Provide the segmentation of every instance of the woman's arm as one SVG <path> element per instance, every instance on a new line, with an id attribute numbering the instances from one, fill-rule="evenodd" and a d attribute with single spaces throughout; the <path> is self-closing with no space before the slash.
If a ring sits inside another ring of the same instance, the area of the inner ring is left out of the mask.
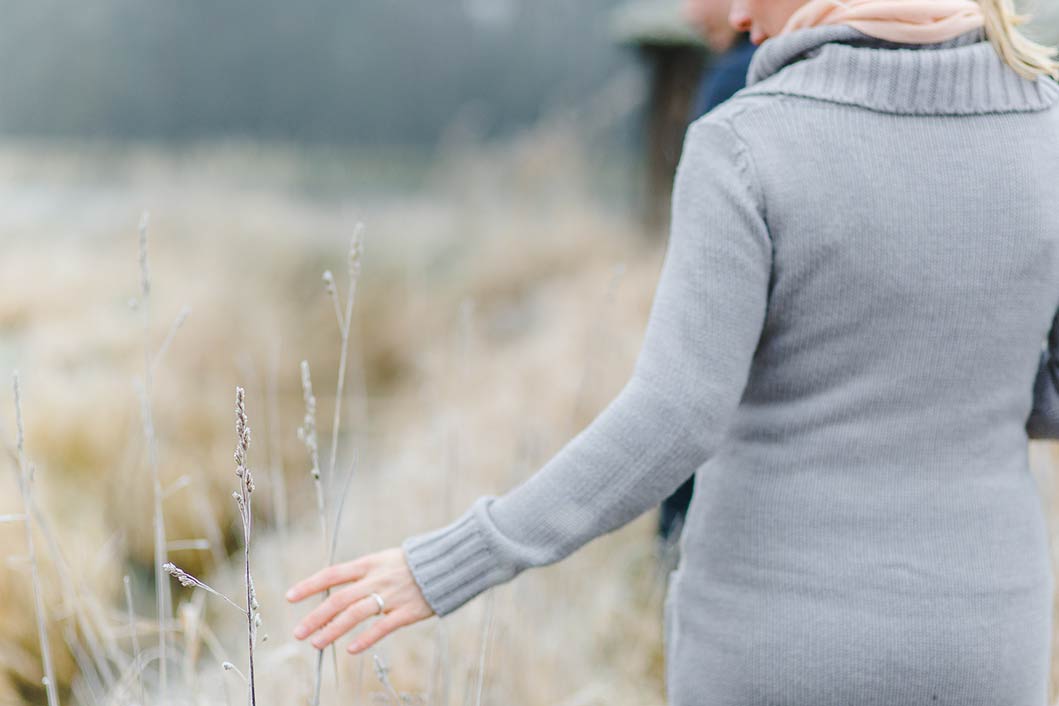
<path id="1" fill-rule="evenodd" d="M 402 544 L 410 568 L 426 600 L 438 616 L 449 614 L 483 591 L 511 579 L 526 568 L 557 562 L 594 538 L 623 526 L 663 500 L 714 453 L 740 400 L 765 319 L 772 263 L 772 249 L 759 184 L 748 148 L 726 119 L 713 114 L 690 124 L 675 178 L 669 239 L 642 346 L 631 379 L 601 413 L 534 474 L 501 496 L 481 496 L 450 525 L 408 538 Z"/>
<path id="2" fill-rule="evenodd" d="M 1027 420 L 1026 427 L 1027 434 L 1030 439 L 1059 439 L 1059 313 L 1057 313 L 1048 337 L 1047 346 L 1042 346 L 1037 374 L 1034 385 L 1032 410 Z"/>

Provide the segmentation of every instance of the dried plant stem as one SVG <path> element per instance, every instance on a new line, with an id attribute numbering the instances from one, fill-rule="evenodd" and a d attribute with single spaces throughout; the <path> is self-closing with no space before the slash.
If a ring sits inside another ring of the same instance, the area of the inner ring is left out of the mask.
<path id="1" fill-rule="evenodd" d="M 234 456 L 236 467 L 235 473 L 239 480 L 239 490 L 232 492 L 238 506 L 243 529 L 244 559 L 245 608 L 223 594 L 168 561 L 163 565 L 163 570 L 174 577 L 184 586 L 200 588 L 221 598 L 246 616 L 248 631 L 248 675 L 245 679 L 248 687 L 248 702 L 250 706 L 256 706 L 254 652 L 257 640 L 257 630 L 261 622 L 250 566 L 250 540 L 252 532 L 252 516 L 251 495 L 255 488 L 254 482 L 247 460 L 251 434 L 245 409 L 245 390 L 241 387 L 236 387 L 235 424 L 237 440 Z M 200 623 L 205 635 L 206 625 Z"/>
<path id="2" fill-rule="evenodd" d="M 13 376 L 13 384 L 16 419 L 17 437 L 16 446 L 19 470 L 19 485 L 24 507 L 24 524 L 34 597 L 37 628 L 41 651 L 44 676 L 43 681 L 49 706 L 59 706 L 46 624 L 45 610 L 33 536 L 32 509 L 32 500 L 33 468 L 27 462 L 24 447 L 24 429 L 21 405 L 21 391 L 17 370 Z"/>
<path id="3" fill-rule="evenodd" d="M 256 703 L 254 679 L 254 654 L 255 634 L 254 621 L 252 615 L 252 609 L 248 607 L 247 611 L 248 621 L 249 678 L 249 684 L 250 696 L 249 700 L 250 706 L 254 706 Z M 249 565 L 249 547 L 244 545 L 244 556 L 245 576 L 247 599 L 249 605 L 253 600 L 252 593 L 252 582 Z"/>
<path id="4" fill-rule="evenodd" d="M 496 592 L 491 590 L 486 597 L 485 616 L 483 623 L 483 631 L 479 655 L 479 660 L 477 674 L 477 685 L 475 706 L 481 706 L 482 696 L 485 678 L 485 662 L 489 644 L 494 612 L 494 608 Z"/>
<path id="5" fill-rule="evenodd" d="M 127 573 L 123 578 L 125 598 L 132 648 L 132 659 L 134 664 L 138 662 L 141 654 L 136 623 L 136 618 L 134 610 L 131 586 L 131 578 Z M 140 697 L 141 704 L 146 704 L 146 697 L 144 684 L 139 670 L 136 670 L 135 677 Z"/>
<path id="6" fill-rule="evenodd" d="M 342 312 L 340 361 L 336 388 L 335 407 L 332 423 L 331 449 L 327 482 L 329 491 L 333 489 L 334 477 L 336 467 L 338 435 L 341 417 L 341 405 L 343 397 L 344 383 L 348 353 L 348 344 L 357 283 L 360 269 L 362 223 L 355 226 L 351 241 L 348 264 L 349 281 L 346 305 Z"/>
<path id="7" fill-rule="evenodd" d="M 399 695 L 392 685 L 388 676 L 389 668 L 378 654 L 373 654 L 374 669 L 377 677 L 385 689 L 387 694 L 394 704 L 400 706 L 402 701 Z"/>
<path id="8" fill-rule="evenodd" d="M 226 677 L 221 679 L 221 685 L 224 696 L 226 706 L 231 706 L 231 700 L 226 679 Z M 227 666 L 230 662 L 226 662 L 221 665 L 222 670 L 226 675 L 229 670 Z"/>
<path id="9" fill-rule="evenodd" d="M 192 481 L 190 474 L 185 474 L 181 476 L 167 487 L 163 489 L 163 499 L 167 499 L 172 495 L 190 485 Z"/>
<path id="10" fill-rule="evenodd" d="M 158 656 L 156 647 L 149 647 L 143 649 L 139 654 L 136 659 L 132 660 L 122 671 L 119 676 L 118 682 L 118 686 L 114 693 L 118 693 L 121 689 L 131 692 L 131 686 L 128 686 L 131 680 L 135 679 L 139 680 L 140 676 L 148 665 L 157 660 Z M 108 702 L 108 704 L 117 703 L 122 703 L 112 698 Z M 146 704 L 146 700 L 141 700 L 139 704 Z"/>
<path id="11" fill-rule="evenodd" d="M 171 595 L 163 567 L 168 561 L 163 506 L 164 495 L 158 469 L 156 440 L 153 423 L 152 406 L 153 364 L 150 337 L 150 277 L 147 254 L 147 235 L 148 215 L 145 211 L 141 219 L 139 227 L 140 298 L 138 302 L 142 320 L 144 374 L 141 405 L 145 440 L 153 490 L 153 505 L 154 563 L 158 620 L 161 627 L 159 631 L 159 691 L 164 694 L 167 690 L 167 650 Z"/>
<path id="12" fill-rule="evenodd" d="M 156 653 L 156 648 L 147 648 L 142 651 L 123 668 L 119 674 L 116 686 L 108 696 L 107 702 L 108 706 L 112 704 L 121 704 L 125 703 L 118 698 L 117 694 L 127 693 L 130 699 L 135 699 L 134 692 L 136 686 L 131 682 L 136 681 L 139 685 L 139 700 L 132 702 L 138 706 L 147 705 L 146 694 L 141 677 L 144 667 L 153 660 Z"/>
<path id="13" fill-rule="evenodd" d="M 64 600 L 72 606 L 77 623 L 84 636 L 95 667 L 110 688 L 117 678 L 103 653 L 104 649 L 101 645 L 95 625 L 104 637 L 106 651 L 113 662 L 121 665 L 123 657 L 109 633 L 106 618 L 102 615 L 98 600 L 89 587 L 79 580 L 75 582 L 72 572 L 55 535 L 36 503 L 31 496 L 32 513 L 37 525 L 46 542 L 64 594 Z M 82 608 L 82 602 L 86 603 L 91 616 Z M 79 639 L 75 632 L 74 638 Z"/>
<path id="14" fill-rule="evenodd" d="M 337 541 L 344 509 L 356 466 L 356 448 L 353 451 L 353 459 L 349 470 L 344 481 L 343 487 L 338 499 L 339 501 L 334 524 L 332 528 L 330 547 L 328 558 L 328 564 L 333 564 L 335 560 L 337 548 Z"/>
<path id="15" fill-rule="evenodd" d="M 327 557 L 328 538 L 326 502 L 319 463 L 316 417 L 316 400 L 313 393 L 309 363 L 303 359 L 300 365 L 301 378 L 305 408 L 303 424 L 298 430 L 298 437 L 306 447 L 309 454 L 310 472 L 316 492 L 318 518 L 320 522 L 324 553 Z"/>
<path id="16" fill-rule="evenodd" d="M 158 351 L 153 356 L 151 362 L 152 368 L 157 368 L 159 362 L 169 347 L 177 332 L 189 315 L 191 311 L 190 307 L 185 305 L 178 314 L 170 328 Z"/>
<path id="17" fill-rule="evenodd" d="M 338 436 L 341 423 L 341 413 L 348 353 L 348 349 L 356 287 L 360 272 L 362 223 L 355 226 L 351 240 L 347 268 L 349 279 L 345 308 L 340 303 L 335 279 L 330 270 L 324 272 L 322 278 L 334 309 L 341 337 L 340 358 L 332 426 L 330 457 L 325 489 L 320 473 L 315 432 L 315 398 L 312 393 L 307 360 L 301 362 L 303 391 L 306 407 L 305 425 L 299 430 L 299 436 L 308 448 L 311 456 L 313 479 L 316 486 L 318 513 L 320 517 L 325 561 L 332 564 L 336 538 L 330 536 L 328 529 L 329 509 L 324 497 L 333 497 L 337 458 Z M 322 681 L 322 663 L 325 650 L 318 650 L 312 706 L 319 706 Z M 337 654 L 332 643 L 331 648 L 334 673 L 337 687 L 339 678 Z M 328 588 L 320 600 L 326 600 L 330 593 Z M 336 517 L 333 531 L 337 532 L 338 521 Z"/>
<path id="18" fill-rule="evenodd" d="M 356 463 L 355 449 L 354 458 L 350 469 L 346 476 L 342 491 L 340 495 L 334 523 L 331 530 L 330 547 L 327 560 L 328 566 L 335 562 L 338 535 L 344 508 Z M 324 651 L 320 650 L 317 655 L 316 676 L 316 697 L 319 697 L 319 687 L 322 675 L 322 662 Z M 337 681 L 338 674 L 337 653 L 334 643 L 330 647 L 333 660 L 333 666 Z M 328 587 L 325 591 L 322 600 L 326 600 L 332 590 Z"/>
<path id="19" fill-rule="evenodd" d="M 301 378 L 305 408 L 303 424 L 298 430 L 298 437 L 306 447 L 309 454 L 310 470 L 316 493 L 318 518 L 320 522 L 324 561 L 328 556 L 328 535 L 326 502 L 319 464 L 319 458 L 316 425 L 316 402 L 312 387 L 310 368 L 308 362 L 303 360 L 300 365 Z M 320 702 L 320 694 L 322 683 L 322 665 L 324 650 L 317 651 L 312 706 L 318 706 Z"/>
<path id="20" fill-rule="evenodd" d="M 105 694 L 105 688 L 101 682 L 97 671 L 68 623 L 65 623 L 62 628 L 64 639 L 77 666 L 81 679 L 80 686 L 82 690 L 81 695 L 76 700 L 82 703 L 98 704 L 100 695 Z"/>
<path id="21" fill-rule="evenodd" d="M 244 683 L 248 683 L 247 678 L 233 663 L 229 662 L 222 662 L 222 668 L 226 671 L 233 671 L 242 679 Z"/>
<path id="22" fill-rule="evenodd" d="M 249 705 L 256 706 L 254 663 L 254 649 L 256 640 L 257 614 L 257 603 L 250 568 L 249 550 L 252 525 L 251 496 L 254 486 L 250 470 L 247 466 L 247 456 L 250 440 L 250 431 L 245 410 L 245 393 L 243 387 L 236 387 L 236 427 L 237 441 L 235 453 L 236 474 L 240 479 L 239 498 L 238 503 L 244 531 L 244 573 L 246 593 L 246 613 L 248 624 L 248 667 Z"/>
<path id="23" fill-rule="evenodd" d="M 340 331 L 344 328 L 344 317 L 342 313 L 342 309 L 333 274 L 329 269 L 323 273 L 322 278 L 325 284 L 325 288 L 330 298 L 333 305 L 336 317 L 336 321 Z"/>
<path id="24" fill-rule="evenodd" d="M 360 273 L 362 245 L 361 236 L 364 224 L 356 223 L 351 239 L 347 263 L 348 286 L 346 304 L 341 313 L 336 307 L 336 314 L 342 313 L 340 362 L 336 387 L 335 403 L 332 427 L 331 447 L 327 480 L 329 497 L 333 497 L 337 459 L 338 434 L 341 422 L 341 407 L 344 395 L 344 389 L 348 355 L 349 342 L 356 289 Z M 336 688 L 339 686 L 339 673 L 336 647 L 332 644 L 331 649 Z M 331 541 L 332 548 L 328 558 L 328 564 L 333 563 L 334 541 Z M 337 291 L 332 285 L 333 299 L 337 304 Z M 330 587 L 325 592 L 325 600 L 330 594 Z M 337 519 L 332 531 L 337 532 Z"/>
<path id="25" fill-rule="evenodd" d="M 221 666 L 223 671 L 226 673 L 230 670 L 226 665 L 230 665 L 234 668 L 227 660 L 224 650 L 217 637 L 206 622 L 200 623 L 200 632 L 204 643 L 213 657 Z M 223 692 L 225 704 L 230 706 L 231 702 L 226 676 L 221 682 L 221 687 Z M 244 683 L 246 682 L 245 678 L 238 669 L 234 670 L 243 678 Z"/>
<path id="26" fill-rule="evenodd" d="M 14 467 L 18 468 L 18 458 L 16 449 L 10 445 L 10 444 L 7 440 L 7 433 L 2 424 L 0 424 L 0 437 L 3 437 L 4 441 L 2 443 L 4 452 L 9 458 Z"/>
<path id="27" fill-rule="evenodd" d="M 109 689 L 115 683 L 116 677 L 107 657 L 116 664 L 124 663 L 125 657 L 118 648 L 108 630 L 106 620 L 102 614 L 98 601 L 90 590 L 83 582 L 74 580 L 68 563 L 50 526 L 31 493 L 30 498 L 31 507 L 29 514 L 44 538 L 63 593 L 64 604 L 69 605 L 87 644 L 87 653 L 93 660 L 91 666 L 103 679 Z M 17 474 L 19 466 L 17 451 L 12 446 L 9 451 Z M 70 632 L 76 644 L 70 644 L 71 650 L 80 649 L 80 638 L 76 632 Z M 97 625 L 104 638 L 106 657 L 95 627 Z M 24 522 L 27 513 L 22 513 L 10 518 Z M 88 611 L 84 610 L 83 603 L 87 604 Z M 0 516 L 1 522 L 8 516 Z"/>
<path id="28" fill-rule="evenodd" d="M 223 593 L 214 589 L 194 576 L 186 572 L 170 562 L 164 565 L 164 570 L 180 582 L 184 587 L 196 587 L 204 590 L 223 599 L 241 613 L 246 613 L 245 609 Z"/>

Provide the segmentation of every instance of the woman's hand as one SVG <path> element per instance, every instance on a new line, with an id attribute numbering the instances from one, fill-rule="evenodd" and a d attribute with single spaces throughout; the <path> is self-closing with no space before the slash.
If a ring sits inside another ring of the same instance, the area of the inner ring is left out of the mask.
<path id="1" fill-rule="evenodd" d="M 349 584 L 332 592 L 326 600 L 308 614 L 294 629 L 294 638 L 301 640 L 313 635 L 311 644 L 318 649 L 322 649 L 366 619 L 379 615 L 379 604 L 371 595 L 374 591 L 382 597 L 384 604 L 382 615 L 347 647 L 347 651 L 354 654 L 372 645 L 395 629 L 431 617 L 434 612 L 423 596 L 408 566 L 403 549 L 398 547 L 368 554 L 351 561 L 330 566 L 302 580 L 289 589 L 286 595 L 288 601 L 295 602 L 340 584 Z"/>

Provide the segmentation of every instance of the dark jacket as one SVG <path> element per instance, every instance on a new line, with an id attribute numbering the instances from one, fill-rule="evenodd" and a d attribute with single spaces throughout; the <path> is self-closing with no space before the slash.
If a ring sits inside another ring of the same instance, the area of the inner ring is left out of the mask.
<path id="1" fill-rule="evenodd" d="M 696 119 L 729 98 L 736 92 L 745 86 L 750 61 L 757 47 L 750 41 L 749 34 L 745 32 L 740 34 L 732 46 L 726 51 L 715 56 L 703 73 L 697 94 L 693 102 L 691 120 Z"/>

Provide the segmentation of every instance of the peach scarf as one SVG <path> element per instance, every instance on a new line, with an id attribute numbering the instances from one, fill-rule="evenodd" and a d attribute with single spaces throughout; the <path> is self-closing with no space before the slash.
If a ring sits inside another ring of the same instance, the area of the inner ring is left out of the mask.
<path id="1" fill-rule="evenodd" d="M 828 24 L 847 24 L 867 34 L 890 41 L 905 43 L 934 43 L 943 41 L 984 25 L 984 17 L 976 0 L 810 0 L 790 17 L 780 34 L 806 27 Z"/>

